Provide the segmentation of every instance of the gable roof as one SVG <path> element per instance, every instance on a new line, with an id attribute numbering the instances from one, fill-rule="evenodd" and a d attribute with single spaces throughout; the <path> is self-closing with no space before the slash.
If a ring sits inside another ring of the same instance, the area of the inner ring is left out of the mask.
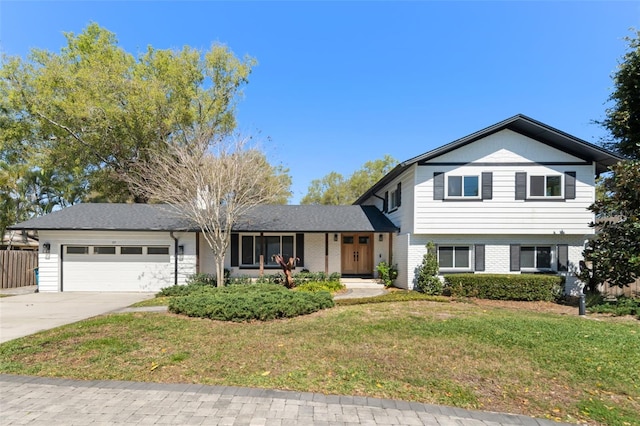
<path id="1" fill-rule="evenodd" d="M 520 134 L 584 160 L 596 163 L 596 174 L 606 172 L 608 167 L 623 159 L 623 158 L 607 150 L 521 114 L 512 117 L 481 130 L 420 155 L 399 164 L 366 192 L 356 200 L 354 204 L 358 204 L 368 198 L 379 189 L 390 182 L 415 163 L 423 163 L 442 155 L 503 130 L 508 129 Z"/>
<path id="2" fill-rule="evenodd" d="M 238 221 L 232 230 L 240 232 L 395 232 L 398 228 L 374 206 L 274 205 L 264 205 L 254 207 Z M 153 204 L 82 203 L 11 226 L 9 229 L 50 230 L 81 230 L 158 231 L 194 231 L 199 230 L 196 224 L 181 217 L 168 205 Z"/>

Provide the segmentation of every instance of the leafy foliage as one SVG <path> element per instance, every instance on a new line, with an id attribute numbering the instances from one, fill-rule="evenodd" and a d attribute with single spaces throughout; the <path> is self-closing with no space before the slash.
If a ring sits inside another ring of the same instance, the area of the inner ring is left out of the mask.
<path id="1" fill-rule="evenodd" d="M 613 174 L 603 180 L 607 195 L 590 206 L 590 210 L 594 212 L 598 220 L 590 225 L 597 229 L 597 236 L 588 242 L 584 252 L 585 259 L 592 262 L 595 279 L 600 282 L 608 281 L 610 285 L 621 287 L 627 286 L 640 277 L 640 198 L 637 193 L 640 186 L 640 160 L 627 160 L 619 163 L 612 167 Z"/>
<path id="2" fill-rule="evenodd" d="M 339 281 L 308 281 L 296 286 L 294 290 L 297 291 L 316 292 L 321 291 L 325 291 L 333 293 L 343 290 L 346 287 Z"/>
<path id="3" fill-rule="evenodd" d="M 442 294 L 443 284 L 438 275 L 439 273 L 439 269 L 435 244 L 431 241 L 426 245 L 427 251 L 423 256 L 423 260 L 420 266 L 418 266 L 416 276 L 416 286 L 418 291 L 431 295 L 437 295 Z"/>
<path id="4" fill-rule="evenodd" d="M 215 320 L 240 322 L 255 320 L 266 321 L 281 318 L 288 318 L 307 314 L 334 306 L 333 300 L 329 292 L 293 292 L 279 285 L 267 284 L 258 284 L 249 286 L 210 287 L 186 296 L 174 298 L 169 303 L 169 310 L 174 313 L 195 317 L 207 318 Z"/>
<path id="5" fill-rule="evenodd" d="M 636 32 L 635 36 L 625 38 L 629 45 L 627 51 L 619 65 L 617 71 L 613 74 L 614 90 L 609 99 L 613 104 L 606 112 L 606 119 L 600 122 L 610 133 L 614 139 L 604 144 L 609 148 L 630 159 L 640 160 L 640 32 Z"/>
<path id="6" fill-rule="evenodd" d="M 608 313 L 615 316 L 636 315 L 640 320 L 640 297 L 633 297 L 619 296 L 614 301 L 605 300 L 600 296 L 597 301 L 592 301 L 588 309 L 590 312 L 597 313 Z"/>
<path id="7" fill-rule="evenodd" d="M 382 283 L 387 288 L 392 286 L 394 282 L 398 275 L 397 265 L 391 265 L 383 261 L 378 264 L 376 268 L 378 274 L 378 278 Z"/>
<path id="8" fill-rule="evenodd" d="M 308 189 L 308 193 L 301 199 L 301 204 L 342 205 L 347 204 L 351 204 L 368 189 L 396 166 L 399 162 L 388 154 L 381 159 L 366 162 L 361 169 L 354 172 L 350 177 L 345 179 L 342 174 L 335 172 L 331 172 L 323 178 L 313 180 Z"/>
<path id="9" fill-rule="evenodd" d="M 563 277 L 553 275 L 533 274 L 453 274 L 445 276 L 445 289 L 452 297 L 474 297 L 483 299 L 506 300 L 535 301 L 555 301 L 562 293 Z"/>

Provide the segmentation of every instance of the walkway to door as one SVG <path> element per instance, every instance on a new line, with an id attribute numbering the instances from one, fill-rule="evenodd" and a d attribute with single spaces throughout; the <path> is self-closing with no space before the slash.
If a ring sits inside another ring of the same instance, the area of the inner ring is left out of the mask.
<path id="1" fill-rule="evenodd" d="M 365 278 L 348 278 L 342 277 L 341 281 L 347 289 L 347 292 L 334 296 L 334 299 L 361 298 L 368 297 L 372 297 L 384 294 L 388 292 L 381 283 L 380 285 L 377 280 Z"/>

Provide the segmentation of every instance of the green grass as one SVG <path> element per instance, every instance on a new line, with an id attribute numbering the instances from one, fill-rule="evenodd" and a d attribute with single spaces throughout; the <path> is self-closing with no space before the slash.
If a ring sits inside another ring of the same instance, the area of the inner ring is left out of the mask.
<path id="1" fill-rule="evenodd" d="M 586 320 L 580 317 L 478 306 L 470 303 L 440 303 L 419 300 L 398 302 L 343 306 L 297 318 L 267 322 L 229 323 L 154 313 L 113 314 L 54 329 L 0 345 L 0 372 L 86 379 L 104 379 L 180 382 L 275 388 L 331 394 L 365 395 L 451 405 L 460 407 L 524 414 L 566 421 L 626 426 L 640 423 L 640 329 L 638 321 Z"/>

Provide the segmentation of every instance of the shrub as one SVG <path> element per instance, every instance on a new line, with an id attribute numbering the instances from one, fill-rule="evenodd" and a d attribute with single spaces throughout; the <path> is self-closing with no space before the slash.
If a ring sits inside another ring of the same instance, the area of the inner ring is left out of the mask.
<path id="1" fill-rule="evenodd" d="M 192 282 L 185 285 L 172 285 L 172 286 L 163 288 L 155 297 L 170 297 L 183 296 L 198 292 L 208 288 L 214 288 L 215 284 L 208 284 L 198 281 Z"/>
<path id="2" fill-rule="evenodd" d="M 210 287 L 206 290 L 198 292 L 185 296 L 173 298 L 169 303 L 169 311 L 193 317 L 209 318 L 214 320 L 231 321 L 246 321 L 257 320 L 264 321 L 282 318 L 288 318 L 311 313 L 316 311 L 335 306 L 330 293 L 326 292 L 311 293 L 307 292 L 293 292 L 279 285 L 267 284 L 257 284 L 248 286 L 231 286 L 219 288 Z"/>
<path id="3" fill-rule="evenodd" d="M 615 300 L 609 301 L 602 299 L 588 308 L 589 311 L 593 313 L 607 313 L 615 316 L 636 315 L 640 320 L 640 298 L 620 296 Z"/>
<path id="4" fill-rule="evenodd" d="M 376 268 L 378 273 L 378 277 L 382 284 L 387 288 L 392 286 L 394 282 L 398 275 L 397 265 L 392 266 L 383 261 L 378 264 Z"/>
<path id="5" fill-rule="evenodd" d="M 422 263 L 417 269 L 416 278 L 416 284 L 417 290 L 429 295 L 438 295 L 442 294 L 443 284 L 439 276 L 439 269 L 435 244 L 431 241 L 426 245 L 427 251 L 424 255 Z"/>
<path id="6" fill-rule="evenodd" d="M 346 287 L 339 281 L 310 281 L 296 286 L 295 289 L 297 291 L 316 292 L 321 291 L 336 292 L 344 289 Z"/>
<path id="7" fill-rule="evenodd" d="M 562 294 L 563 277 L 553 275 L 531 274 L 454 274 L 445 276 L 445 290 L 453 297 L 475 297 L 483 299 L 533 301 L 554 301 Z"/>

